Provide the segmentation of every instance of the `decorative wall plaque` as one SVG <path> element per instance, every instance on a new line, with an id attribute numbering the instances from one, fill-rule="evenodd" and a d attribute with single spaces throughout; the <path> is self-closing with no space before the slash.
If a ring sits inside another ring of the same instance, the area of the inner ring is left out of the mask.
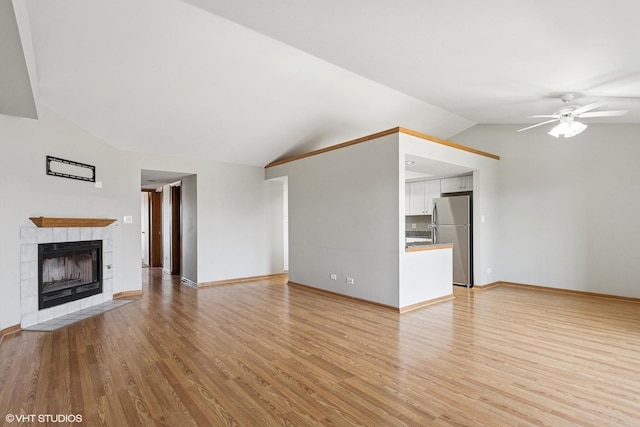
<path id="1" fill-rule="evenodd" d="M 46 173 L 49 175 L 67 178 L 91 182 L 95 182 L 95 166 L 85 164 L 64 159 L 51 156 L 46 156 Z"/>

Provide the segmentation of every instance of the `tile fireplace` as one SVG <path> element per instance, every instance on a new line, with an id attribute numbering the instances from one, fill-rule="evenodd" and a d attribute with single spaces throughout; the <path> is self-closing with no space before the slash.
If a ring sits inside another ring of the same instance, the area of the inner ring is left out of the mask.
<path id="1" fill-rule="evenodd" d="M 113 283 L 114 261 L 113 250 L 115 234 L 115 225 L 75 223 L 68 224 L 42 224 L 38 226 L 30 219 L 20 225 L 20 279 L 21 327 L 25 328 L 113 300 Z M 44 248 L 52 246 L 61 251 L 63 256 L 56 258 L 41 252 Z M 98 255 L 96 245 L 100 246 L 101 256 Z M 69 248 L 81 244 L 75 250 Z M 43 269 L 40 264 L 47 264 Z"/>

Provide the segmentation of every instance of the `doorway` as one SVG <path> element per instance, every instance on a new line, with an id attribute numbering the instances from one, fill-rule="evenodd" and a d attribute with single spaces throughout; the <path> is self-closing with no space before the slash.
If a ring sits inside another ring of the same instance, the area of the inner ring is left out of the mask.
<path id="1" fill-rule="evenodd" d="M 141 170 L 141 189 L 142 193 L 141 214 L 141 229 L 142 235 L 141 246 L 143 265 L 162 268 L 166 274 L 178 275 L 193 282 L 197 274 L 196 220 L 197 212 L 197 180 L 195 174 L 148 170 Z"/>
<path id="2" fill-rule="evenodd" d="M 182 262 L 182 209 L 181 186 L 179 182 L 169 186 L 168 199 L 164 199 L 162 189 L 142 192 L 142 263 L 152 267 L 162 267 L 168 270 L 173 275 L 180 275 Z M 169 259 L 162 259 L 165 251 Z"/>
<path id="3" fill-rule="evenodd" d="M 149 259 L 148 266 L 162 268 L 165 274 L 179 275 L 186 283 L 197 283 L 197 235 L 198 231 L 197 222 L 197 175 L 192 173 L 173 172 L 141 169 L 141 190 L 148 194 L 142 196 L 142 243 L 143 261 L 145 256 L 145 249 Z M 149 231 L 144 236 L 146 226 Z M 148 208 L 144 207 L 148 202 Z"/>
<path id="4" fill-rule="evenodd" d="M 171 269 L 170 273 L 173 275 L 180 275 L 182 270 L 181 268 L 182 260 L 181 242 L 182 236 L 182 210 L 181 185 L 174 185 L 170 187 L 171 207 Z"/>
<path id="5" fill-rule="evenodd" d="M 162 205 L 163 199 L 161 191 L 148 192 L 150 196 L 149 211 L 149 250 L 150 254 L 149 259 L 150 260 L 149 265 L 152 267 L 163 267 L 163 252 L 162 213 Z"/>

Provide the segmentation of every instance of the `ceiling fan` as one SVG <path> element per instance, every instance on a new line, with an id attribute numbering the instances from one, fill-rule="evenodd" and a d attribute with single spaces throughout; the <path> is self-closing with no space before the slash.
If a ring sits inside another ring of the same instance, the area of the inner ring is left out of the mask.
<path id="1" fill-rule="evenodd" d="M 561 136 L 566 138 L 574 136 L 585 130 L 587 125 L 574 119 L 579 118 L 607 117 L 616 116 L 621 116 L 626 114 L 628 110 L 591 111 L 605 104 L 602 102 L 598 101 L 582 106 L 569 104 L 574 100 L 574 94 L 564 94 L 559 98 L 565 105 L 565 107 L 551 115 L 534 115 L 529 117 L 536 118 L 549 118 L 551 119 L 518 130 L 518 132 L 524 131 L 542 125 L 555 122 L 560 122 L 548 133 L 557 138 Z"/>

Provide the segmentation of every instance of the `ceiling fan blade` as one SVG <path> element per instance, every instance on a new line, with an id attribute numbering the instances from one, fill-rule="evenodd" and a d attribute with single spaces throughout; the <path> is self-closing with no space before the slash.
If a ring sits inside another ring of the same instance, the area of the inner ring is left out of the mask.
<path id="1" fill-rule="evenodd" d="M 604 105 L 604 103 L 599 101 L 595 101 L 597 102 L 594 102 L 578 108 L 572 111 L 572 115 L 577 116 L 586 112 L 590 111 L 603 105 Z"/>
<path id="2" fill-rule="evenodd" d="M 555 119 L 548 120 L 537 124 L 520 129 L 517 131 L 519 132 L 531 129 L 548 123 L 554 122 L 560 120 L 557 118 L 553 118 Z"/>
<path id="3" fill-rule="evenodd" d="M 605 117 L 620 116 L 624 115 L 629 111 L 627 110 L 612 110 L 610 111 L 602 111 L 582 113 L 574 116 L 581 118 L 600 117 Z"/>
<path id="4" fill-rule="evenodd" d="M 559 118 L 559 115 L 555 114 L 551 115 L 534 115 L 528 117 L 530 118 Z"/>

